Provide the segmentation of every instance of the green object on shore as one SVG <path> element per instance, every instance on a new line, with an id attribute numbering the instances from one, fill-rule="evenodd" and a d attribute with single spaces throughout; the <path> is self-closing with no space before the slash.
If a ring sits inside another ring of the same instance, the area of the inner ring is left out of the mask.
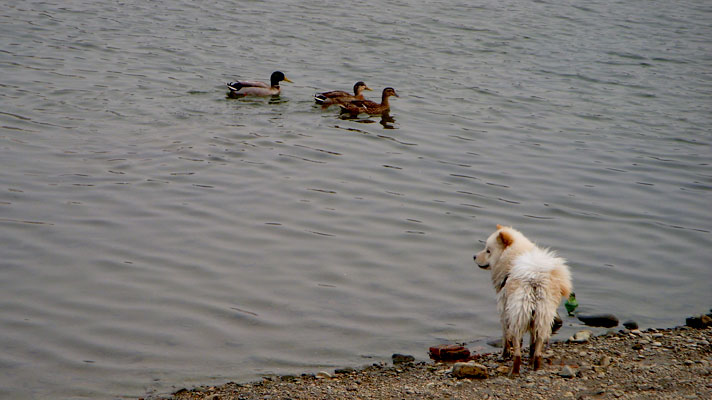
<path id="1" fill-rule="evenodd" d="M 569 316 L 573 316 L 574 314 L 573 315 L 574 310 L 578 307 L 578 303 L 575 296 L 575 293 L 572 292 L 569 297 L 565 303 L 565 307 L 567 311 Z"/>

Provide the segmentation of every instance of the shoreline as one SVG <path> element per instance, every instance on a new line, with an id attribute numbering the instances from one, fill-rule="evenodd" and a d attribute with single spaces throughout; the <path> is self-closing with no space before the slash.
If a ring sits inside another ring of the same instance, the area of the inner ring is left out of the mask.
<path id="1" fill-rule="evenodd" d="M 712 327 L 709 323 L 698 327 L 683 326 L 661 329 L 631 330 L 623 329 L 588 338 L 584 341 L 564 341 L 551 343 L 545 350 L 543 367 L 538 371 L 531 371 L 526 355 L 520 376 L 509 377 L 510 360 L 502 360 L 499 353 L 476 354 L 470 363 L 486 370 L 486 378 L 454 377 L 452 362 L 414 362 L 407 358 L 394 359 L 395 364 L 378 363 L 359 369 L 346 368 L 298 376 L 265 377 L 261 381 L 245 383 L 230 382 L 217 386 L 203 386 L 192 389 L 181 389 L 172 394 L 156 397 L 156 399 L 189 400 L 376 399 L 574 399 L 683 399 L 712 398 Z"/>

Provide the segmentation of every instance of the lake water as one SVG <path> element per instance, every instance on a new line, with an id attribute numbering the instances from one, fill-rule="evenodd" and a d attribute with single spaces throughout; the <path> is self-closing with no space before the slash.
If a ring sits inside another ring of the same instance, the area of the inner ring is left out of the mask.
<path id="1" fill-rule="evenodd" d="M 71 1 L 5 2 L 0 16 L 0 398 L 72 399 L 133 398 L 204 384 L 251 380 L 267 374 L 300 373 L 387 361 L 395 351 L 426 359 L 427 346 L 464 341 L 480 351 L 492 351 L 483 344 L 500 333 L 489 272 L 477 269 L 471 258 L 498 223 L 512 225 L 569 260 L 581 310 L 614 313 L 622 320 L 635 319 L 643 328 L 679 326 L 687 315 L 709 310 L 712 250 L 712 4 L 707 1 L 483 1 L 440 2 L 400 1 L 313 2 Z M 377 100 L 383 87 L 393 86 L 401 96 L 392 100 L 391 122 L 380 118 L 341 119 L 335 109 L 324 111 L 313 104 L 314 92 L 350 88 L 359 79 L 375 89 L 366 96 Z M 225 99 L 225 82 L 237 79 L 266 79 L 277 69 L 291 79 L 278 99 Z M 581 326 L 568 317 L 560 339 Z"/>

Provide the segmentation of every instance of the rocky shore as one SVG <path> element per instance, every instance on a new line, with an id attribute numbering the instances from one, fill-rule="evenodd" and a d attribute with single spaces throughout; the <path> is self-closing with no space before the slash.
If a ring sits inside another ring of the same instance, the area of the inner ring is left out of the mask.
<path id="1" fill-rule="evenodd" d="M 394 358 L 395 364 L 376 364 L 359 370 L 347 369 L 332 371 L 323 371 L 315 375 L 271 377 L 252 383 L 228 383 L 221 386 L 180 390 L 165 399 L 180 400 L 270 400 L 301 399 L 712 399 L 712 326 L 690 324 L 688 319 L 688 326 L 666 329 L 629 330 L 624 329 L 597 336 L 584 335 L 574 340 L 553 343 L 546 349 L 544 367 L 536 372 L 530 370 L 526 357 L 520 376 L 510 377 L 508 373 L 511 361 L 502 360 L 498 354 L 474 355 L 468 363 L 415 362 L 408 356 Z"/>

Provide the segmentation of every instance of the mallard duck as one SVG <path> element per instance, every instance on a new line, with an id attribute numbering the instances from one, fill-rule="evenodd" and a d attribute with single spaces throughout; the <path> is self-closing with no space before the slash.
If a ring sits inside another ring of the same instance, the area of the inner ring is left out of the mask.
<path id="1" fill-rule="evenodd" d="M 271 74 L 270 85 L 266 83 L 258 81 L 237 81 L 228 83 L 227 86 L 229 89 L 228 97 L 232 98 L 236 98 L 244 96 L 264 96 L 279 95 L 281 92 L 279 81 L 291 82 L 281 71 L 276 71 Z"/>
<path id="2" fill-rule="evenodd" d="M 335 104 L 347 102 L 355 100 L 364 100 L 364 97 L 362 93 L 365 90 L 371 91 L 372 89 L 367 86 L 363 81 L 359 81 L 354 86 L 354 95 L 344 91 L 332 91 L 315 94 L 314 98 L 317 104 L 321 104 L 323 108 L 327 108 L 332 105 Z"/>
<path id="3" fill-rule="evenodd" d="M 388 97 L 392 96 L 399 97 L 395 90 L 395 89 L 388 87 L 382 91 L 382 101 L 380 104 L 369 100 L 356 100 L 344 103 L 339 103 L 339 105 L 342 109 L 342 112 L 352 114 L 350 115 L 355 116 L 363 113 L 371 115 L 378 115 L 382 114 L 390 109 L 389 101 Z"/>

